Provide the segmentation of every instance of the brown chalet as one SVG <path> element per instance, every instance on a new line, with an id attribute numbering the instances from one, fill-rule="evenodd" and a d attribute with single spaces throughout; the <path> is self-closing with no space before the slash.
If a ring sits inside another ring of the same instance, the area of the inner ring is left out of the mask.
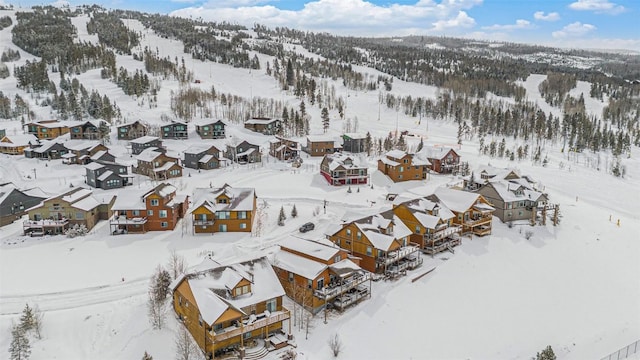
<path id="1" fill-rule="evenodd" d="M 244 126 L 245 128 L 255 132 L 261 133 L 265 135 L 274 135 L 281 132 L 282 124 L 282 119 L 272 118 L 255 117 L 245 121 Z"/>
<path id="2" fill-rule="evenodd" d="M 427 159 L 431 165 L 431 170 L 437 173 L 446 174 L 457 172 L 460 167 L 460 156 L 453 148 L 439 147 L 426 147 L 424 150 Z"/>
<path id="3" fill-rule="evenodd" d="M 224 354 L 232 353 L 237 358 L 245 358 L 244 346 L 255 339 L 261 339 L 270 347 L 278 349 L 287 345 L 291 335 L 290 321 L 288 329 L 283 329 L 283 321 L 290 319 L 290 313 L 283 305 L 284 290 L 265 256 L 225 265 L 220 264 L 209 258 L 196 267 L 197 271 L 186 275 L 182 275 L 171 283 L 173 309 L 200 348 L 209 359 L 218 358 Z"/>
<path id="4" fill-rule="evenodd" d="M 238 232 L 251 232 L 256 214 L 256 208 L 257 197 L 253 188 L 235 188 L 225 184 L 223 187 L 214 189 L 208 188 L 199 188 L 194 190 L 194 204 L 191 211 L 193 218 L 193 228 L 195 233 Z"/>
<path id="5" fill-rule="evenodd" d="M 416 155 L 407 153 L 401 150 L 391 150 L 385 154 L 382 158 L 378 160 L 378 170 L 388 176 L 392 181 L 397 182 L 412 180 L 427 180 L 428 168 L 431 164 L 427 161 L 419 159 Z"/>
<path id="6" fill-rule="evenodd" d="M 182 176 L 182 168 L 178 163 L 178 159 L 165 154 L 162 149 L 151 147 L 136 156 L 137 166 L 133 168 L 133 172 L 138 174 L 147 176 L 155 180 L 166 180 L 168 179 Z"/>
<path id="7" fill-rule="evenodd" d="M 163 183 L 150 190 L 131 189 L 119 191 L 115 202 L 111 208 L 114 214 L 110 221 L 111 234 L 115 234 L 138 233 L 150 231 L 158 231 L 173 230 L 179 220 L 183 218 L 188 207 L 188 196 L 180 194 L 176 194 L 176 187 L 167 183 Z"/>
<path id="8" fill-rule="evenodd" d="M 429 200 L 441 203 L 454 213 L 453 223 L 461 227 L 461 234 L 467 234 L 471 233 L 475 235 L 480 236 L 491 234 L 492 228 L 492 217 L 495 209 L 489 201 L 483 196 L 479 194 L 464 191 L 445 188 L 437 188 L 435 194 L 426 197 Z"/>
<path id="9" fill-rule="evenodd" d="M 23 224 L 23 230 L 25 235 L 40 236 L 47 234 L 63 234 L 71 227 L 75 225 L 83 225 L 90 231 L 100 219 L 104 220 L 108 219 L 111 214 L 111 207 L 116 197 L 102 194 L 98 197 L 94 196 L 92 190 L 80 187 L 77 187 L 62 194 L 45 199 L 38 205 L 27 210 L 28 218 Z"/>
<path id="10" fill-rule="evenodd" d="M 394 277 L 406 273 L 406 270 L 415 268 L 423 264 L 420 256 L 418 247 L 409 243 L 410 230 L 390 210 L 379 214 L 370 216 L 342 224 L 339 230 L 331 232 L 327 237 L 332 242 L 349 252 L 351 256 L 360 258 L 360 266 L 370 272 L 383 274 L 388 277 Z"/>
<path id="11" fill-rule="evenodd" d="M 44 121 L 28 123 L 24 125 L 27 129 L 27 133 L 35 136 L 39 139 L 53 139 L 65 134 L 69 133 L 69 124 L 77 125 L 77 122 L 63 122 L 56 120 L 44 120 Z"/>
<path id="12" fill-rule="evenodd" d="M 323 156 L 327 154 L 332 154 L 340 150 L 340 147 L 337 146 L 333 137 L 324 135 L 307 135 L 307 142 L 306 146 L 301 149 L 308 154 L 313 157 L 318 157 Z"/>
<path id="13" fill-rule="evenodd" d="M 337 153 L 335 154 L 325 155 L 320 164 L 320 172 L 330 185 L 348 185 L 367 184 L 369 176 L 368 175 L 368 168 L 365 166 L 359 165 L 355 158 L 343 153 Z"/>
<path id="14" fill-rule="evenodd" d="M 140 121 L 136 121 L 124 124 L 117 127 L 117 136 L 118 140 L 132 140 L 147 135 L 148 131 L 148 126 Z"/>
<path id="15" fill-rule="evenodd" d="M 453 251 L 453 247 L 461 243 L 460 232 L 462 231 L 460 226 L 454 225 L 453 220 L 456 216 L 448 208 L 425 198 L 418 198 L 395 204 L 394 203 L 393 212 L 412 232 L 410 236 L 410 242 L 420 247 L 424 253 L 433 255 L 446 250 Z"/>
<path id="16" fill-rule="evenodd" d="M 73 141 L 67 141 L 65 145 L 69 152 L 61 156 L 63 160 L 62 162 L 66 164 L 87 164 L 91 162 L 102 160 L 103 161 L 114 161 L 115 157 L 107 152 L 110 150 L 105 145 L 95 142 L 89 142 L 91 141 L 76 143 Z"/>
<path id="17" fill-rule="evenodd" d="M 0 140 L 0 153 L 11 155 L 23 155 L 25 150 L 25 149 L 29 149 L 32 145 L 36 145 L 40 143 L 38 138 L 31 134 L 25 134 L 23 135 L 7 135 L 3 136 Z"/>
<path id="18" fill-rule="evenodd" d="M 286 161 L 298 158 L 299 157 L 300 147 L 299 143 L 297 141 L 284 138 L 285 137 L 275 136 L 277 137 L 269 142 L 269 154 L 274 157 L 282 161 Z"/>
<path id="19" fill-rule="evenodd" d="M 357 263 L 359 259 L 350 259 L 347 251 L 330 243 L 326 244 L 319 242 L 291 237 L 289 237 L 280 243 L 280 250 L 275 253 L 272 258 L 272 264 L 278 277 L 288 296 L 314 314 L 326 308 L 330 304 L 333 308 L 342 309 L 355 304 L 361 300 L 370 297 L 371 291 L 370 273 L 361 269 Z"/>

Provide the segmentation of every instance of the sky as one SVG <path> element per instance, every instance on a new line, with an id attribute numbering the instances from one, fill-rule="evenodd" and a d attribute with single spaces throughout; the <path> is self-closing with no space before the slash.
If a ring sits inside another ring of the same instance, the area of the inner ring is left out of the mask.
<path id="1" fill-rule="evenodd" d="M 186 0 L 152 1 L 96 0 L 106 8 L 122 8 L 216 21 L 226 21 L 251 26 L 256 23 L 272 27 L 281 26 L 295 29 L 358 36 L 392 36 L 415 35 L 448 36 L 525 43 L 574 48 L 640 50 L 640 32 L 636 23 L 640 8 L 640 1 L 636 0 L 298 0 Z M 23 6 L 49 3 L 41 1 L 14 1 L 0 0 L 0 2 Z M 86 2 L 71 0 L 70 5 L 77 5 Z"/>

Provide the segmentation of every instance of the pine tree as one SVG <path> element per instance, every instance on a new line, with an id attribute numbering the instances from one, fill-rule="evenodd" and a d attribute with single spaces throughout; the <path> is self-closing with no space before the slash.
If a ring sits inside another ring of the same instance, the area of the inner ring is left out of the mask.
<path id="1" fill-rule="evenodd" d="M 549 345 L 541 352 L 536 354 L 536 360 L 556 360 L 556 356 L 553 351 L 550 345 Z"/>
<path id="2" fill-rule="evenodd" d="M 367 154 L 367 156 L 370 156 L 373 145 L 372 138 L 370 132 L 367 132 L 365 140 L 365 147 Z"/>
<path id="3" fill-rule="evenodd" d="M 416 151 L 416 152 L 420 152 L 423 148 L 424 146 L 423 139 L 421 138 L 417 148 Z"/>
<path id="4" fill-rule="evenodd" d="M 293 86 L 295 82 L 294 72 L 292 64 L 291 59 L 288 59 L 287 61 L 286 72 L 286 85 L 289 86 Z"/>
<path id="5" fill-rule="evenodd" d="M 20 319 L 20 324 L 19 326 L 26 332 L 31 330 L 34 328 L 35 320 L 34 314 L 32 308 L 27 304 L 25 304 L 22 315 Z"/>
<path id="6" fill-rule="evenodd" d="M 323 128 L 323 131 L 326 133 L 329 128 L 330 122 L 328 110 L 326 107 L 323 107 L 321 111 L 321 116 Z"/>
<path id="7" fill-rule="evenodd" d="M 148 353 L 146 350 L 143 356 L 142 360 L 153 360 L 153 357 L 149 354 Z"/>
<path id="8" fill-rule="evenodd" d="M 278 225 L 280 226 L 284 226 L 284 222 L 286 219 L 286 217 L 283 206 L 282 208 L 281 206 L 280 213 L 278 219 Z"/>
<path id="9" fill-rule="evenodd" d="M 9 348 L 10 358 L 12 360 L 24 360 L 28 359 L 31 353 L 31 347 L 28 339 L 25 333 L 25 331 L 21 325 L 13 325 L 11 330 L 12 340 Z"/>
<path id="10" fill-rule="evenodd" d="M 292 218 L 296 218 L 298 215 L 298 214 L 295 204 L 294 204 L 291 212 L 291 216 Z"/>

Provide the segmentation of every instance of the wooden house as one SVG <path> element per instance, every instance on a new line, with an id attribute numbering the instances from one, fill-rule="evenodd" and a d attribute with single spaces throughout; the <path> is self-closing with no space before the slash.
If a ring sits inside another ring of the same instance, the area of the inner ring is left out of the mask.
<path id="1" fill-rule="evenodd" d="M 296 302 L 315 314 L 329 306 L 340 309 L 356 304 L 361 300 L 370 297 L 371 291 L 371 277 L 369 272 L 365 271 L 357 264 L 358 259 L 350 259 L 347 251 L 329 242 L 325 243 L 291 237 L 289 237 L 279 243 L 281 249 L 273 254 L 271 262 L 279 279 L 289 298 Z"/>
<path id="2" fill-rule="evenodd" d="M 97 140 L 101 138 L 100 127 L 107 127 L 107 131 L 108 129 L 107 122 L 103 120 L 88 120 L 90 121 L 85 121 L 74 124 L 69 127 L 70 139 L 76 139 Z"/>
<path id="3" fill-rule="evenodd" d="M 169 156 L 160 149 L 151 147 L 136 156 L 137 166 L 132 169 L 134 173 L 147 176 L 155 180 L 166 180 L 168 179 L 182 176 L 182 166 L 179 165 L 179 161 L 177 158 Z"/>
<path id="4" fill-rule="evenodd" d="M 282 161 L 286 161 L 295 159 L 299 157 L 300 145 L 297 141 L 278 136 L 269 142 L 269 154 L 274 157 Z"/>
<path id="5" fill-rule="evenodd" d="M 489 180 L 475 192 L 485 198 L 493 204 L 495 209 L 493 213 L 496 216 L 503 222 L 507 222 L 519 220 L 532 220 L 534 223 L 539 216 L 544 216 L 545 211 L 554 208 L 549 205 L 548 195 L 538 191 L 528 185 L 528 181 L 517 181 L 521 179 L 513 179 L 511 180 Z"/>
<path id="6" fill-rule="evenodd" d="M 423 264 L 419 253 L 420 249 L 409 242 L 411 232 L 390 210 L 383 213 L 362 218 L 344 223 L 335 230 L 331 230 L 327 236 L 328 240 L 348 251 L 351 256 L 360 258 L 360 266 L 367 271 L 374 273 L 380 273 L 392 277 L 406 273 L 406 270 L 415 268 Z"/>
<path id="7" fill-rule="evenodd" d="M 325 156 L 327 154 L 332 154 L 339 151 L 342 147 L 337 145 L 334 138 L 330 136 L 322 135 L 307 135 L 307 142 L 306 146 L 302 147 L 302 151 L 307 152 L 310 156 L 315 157 Z"/>
<path id="8" fill-rule="evenodd" d="M 335 154 L 325 155 L 320 165 L 320 172 L 330 185 L 348 185 L 367 184 L 369 176 L 368 175 L 368 167 L 359 165 L 357 161 L 352 157 L 348 155 L 340 153 Z"/>
<path id="9" fill-rule="evenodd" d="M 143 136 L 138 138 L 137 138 L 130 141 L 131 151 L 133 155 L 137 155 L 141 153 L 148 148 L 152 147 L 164 150 L 161 139 L 157 137 L 153 136 Z"/>
<path id="10" fill-rule="evenodd" d="M 24 125 L 27 129 L 27 133 L 35 136 L 39 139 L 53 139 L 65 134 L 69 133 L 69 125 L 72 124 L 76 126 L 77 122 L 63 122 L 56 120 L 46 120 L 44 121 L 34 122 L 28 123 Z"/>
<path id="11" fill-rule="evenodd" d="M 184 122 L 173 121 L 169 124 L 161 126 L 161 137 L 164 139 L 188 139 L 188 125 Z"/>
<path id="12" fill-rule="evenodd" d="M 111 195 L 102 194 L 99 196 L 94 196 L 92 190 L 80 187 L 76 187 L 59 195 L 47 198 L 35 206 L 27 210 L 29 220 L 24 221 L 23 228 L 24 234 L 33 236 L 49 234 L 53 235 L 58 234 L 62 234 L 71 227 L 77 224 L 83 225 L 90 231 L 99 220 L 105 220 L 109 218 L 111 207 L 115 198 Z"/>
<path id="13" fill-rule="evenodd" d="M 184 161 L 181 163 L 188 168 L 210 170 L 219 168 L 227 159 L 224 158 L 223 148 L 219 145 L 200 144 L 196 145 L 192 145 L 184 151 Z"/>
<path id="14" fill-rule="evenodd" d="M 145 136 L 148 132 L 148 126 L 140 121 L 136 121 L 124 124 L 117 127 L 117 136 L 118 140 L 131 140 Z"/>
<path id="15" fill-rule="evenodd" d="M 454 149 L 445 147 L 425 147 L 424 152 L 427 159 L 431 165 L 430 169 L 436 173 L 445 174 L 453 173 L 458 171 L 461 164 L 460 161 L 460 156 Z"/>
<path id="16" fill-rule="evenodd" d="M 92 162 L 85 166 L 86 175 L 86 182 L 90 187 L 105 189 L 105 190 L 123 187 L 132 184 L 132 177 L 128 173 L 128 167 L 114 162 Z"/>
<path id="17" fill-rule="evenodd" d="M 401 150 L 391 150 L 385 154 L 382 158 L 378 160 L 378 170 L 389 177 L 393 182 L 400 182 L 410 180 L 426 180 L 430 163 L 426 160 L 419 159 L 415 154 L 410 154 Z"/>
<path id="18" fill-rule="evenodd" d="M 346 133 L 342 135 L 343 141 L 343 151 L 347 152 L 356 153 L 362 153 L 367 151 L 366 134 L 350 133 Z"/>
<path id="19" fill-rule="evenodd" d="M 4 154 L 13 155 L 23 155 L 25 150 L 33 146 L 39 145 L 40 141 L 38 138 L 31 134 L 27 134 L 25 135 L 6 135 L 0 138 L 0 153 Z"/>
<path id="20" fill-rule="evenodd" d="M 257 203 L 257 197 L 253 188 L 235 188 L 226 184 L 220 188 L 199 188 L 194 190 L 193 205 L 191 212 L 193 220 L 193 229 L 195 233 L 236 232 L 251 232 L 256 215 Z"/>
<path id="21" fill-rule="evenodd" d="M 489 201 L 483 196 L 479 194 L 464 191 L 445 188 L 438 188 L 434 194 L 426 197 L 433 202 L 439 202 L 452 211 L 455 216 L 452 223 L 461 227 L 461 234 L 467 234 L 471 233 L 480 236 L 491 234 L 492 228 L 492 216 L 495 209 Z"/>
<path id="22" fill-rule="evenodd" d="M 394 214 L 403 222 L 405 226 L 411 230 L 410 242 L 418 246 L 424 253 L 433 255 L 446 250 L 453 251 L 453 248 L 461 243 L 460 235 L 462 228 L 452 222 L 455 217 L 452 211 L 438 203 L 424 198 L 418 198 L 394 204 L 393 209 Z"/>
<path id="23" fill-rule="evenodd" d="M 113 216 L 110 220 L 111 234 L 136 233 L 151 231 L 160 231 L 173 230 L 176 226 L 179 220 L 183 218 L 188 207 L 188 195 L 177 194 L 177 187 L 167 183 L 162 183 L 151 189 L 144 190 L 136 189 L 130 189 L 119 191 L 115 202 L 112 207 L 113 212 Z"/>
<path id="24" fill-rule="evenodd" d="M 246 129 L 266 135 L 272 135 L 279 134 L 282 129 L 282 119 L 272 118 L 254 117 L 244 122 L 244 126 Z"/>
<path id="25" fill-rule="evenodd" d="M 106 161 L 112 161 L 116 158 L 108 152 L 109 148 L 102 144 L 91 141 L 83 141 L 79 142 L 71 141 L 67 141 L 64 146 L 70 151 L 62 156 L 63 163 L 70 164 L 78 164 L 82 165 L 87 164 L 93 161 L 101 160 Z"/>
<path id="26" fill-rule="evenodd" d="M 260 150 L 259 145 L 252 144 L 245 140 L 236 145 L 230 144 L 226 144 L 226 157 L 232 161 L 240 164 L 261 162 L 261 154 Z"/>
<path id="27" fill-rule="evenodd" d="M 197 271 L 177 278 L 171 285 L 173 309 L 200 348 L 209 360 L 237 350 L 235 357 L 244 358 L 244 346 L 254 339 L 262 339 L 270 348 L 280 348 L 287 345 L 290 333 L 290 321 L 288 329 L 283 329 L 283 322 L 290 319 L 290 312 L 282 305 L 285 292 L 266 257 L 260 257 L 230 264 L 222 265 L 210 259 L 197 266 Z"/>
<path id="28" fill-rule="evenodd" d="M 196 121 L 195 124 L 196 133 L 203 139 L 224 139 L 226 136 L 225 130 L 226 124 L 221 120 L 216 120 L 206 119 L 204 120 Z"/>
<path id="29" fill-rule="evenodd" d="M 66 148 L 65 143 L 55 139 L 51 140 L 41 141 L 38 146 L 35 146 L 24 150 L 24 155 L 28 158 L 34 158 L 44 160 L 53 160 L 62 158 L 64 155 L 69 153 L 69 149 Z"/>
<path id="30" fill-rule="evenodd" d="M 6 183 L 1 185 L 0 186 L 0 227 L 11 223 L 19 218 L 26 213 L 26 210 L 40 203 L 47 197 L 37 192 L 26 189 L 19 190 L 13 183 Z"/>

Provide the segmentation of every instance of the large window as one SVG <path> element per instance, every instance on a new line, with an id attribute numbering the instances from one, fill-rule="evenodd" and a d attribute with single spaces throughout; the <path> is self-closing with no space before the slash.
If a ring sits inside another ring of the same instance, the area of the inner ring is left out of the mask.
<path id="1" fill-rule="evenodd" d="M 159 204 L 159 200 L 157 199 L 151 199 L 150 201 L 150 205 L 153 206 L 158 206 Z"/>
<path id="2" fill-rule="evenodd" d="M 239 211 L 238 214 L 238 219 L 246 219 L 247 217 L 247 212 L 245 211 Z"/>
<path id="3" fill-rule="evenodd" d="M 367 256 L 372 256 L 372 248 L 371 246 L 367 246 L 366 253 Z"/>
<path id="4" fill-rule="evenodd" d="M 229 219 L 230 217 L 230 212 L 228 211 L 217 211 L 215 214 L 217 219 Z"/>
<path id="5" fill-rule="evenodd" d="M 271 299 L 266 302 L 266 310 L 270 312 L 275 312 L 277 309 L 277 299 L 275 298 L 273 299 Z"/>
<path id="6" fill-rule="evenodd" d="M 167 210 L 160 210 L 159 213 L 159 217 L 162 218 L 166 218 L 167 216 Z"/>
<path id="7" fill-rule="evenodd" d="M 147 216 L 153 216 L 153 210 L 147 210 Z"/>

